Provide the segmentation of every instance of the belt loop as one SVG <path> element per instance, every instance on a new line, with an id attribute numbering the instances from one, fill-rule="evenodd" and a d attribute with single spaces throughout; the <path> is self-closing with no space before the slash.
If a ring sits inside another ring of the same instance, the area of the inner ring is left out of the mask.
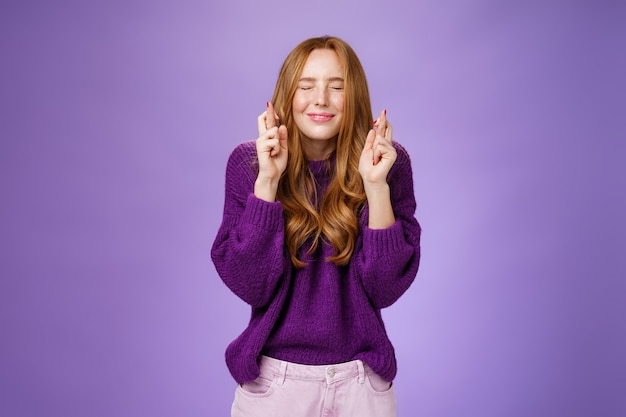
<path id="1" fill-rule="evenodd" d="M 365 374 L 364 365 L 362 361 L 361 360 L 357 360 L 358 374 L 358 382 L 359 384 L 363 384 L 365 381 Z"/>
<path id="2" fill-rule="evenodd" d="M 276 381 L 278 386 L 282 386 L 284 383 L 286 376 L 287 361 L 281 361 L 280 364 L 279 370 Z"/>

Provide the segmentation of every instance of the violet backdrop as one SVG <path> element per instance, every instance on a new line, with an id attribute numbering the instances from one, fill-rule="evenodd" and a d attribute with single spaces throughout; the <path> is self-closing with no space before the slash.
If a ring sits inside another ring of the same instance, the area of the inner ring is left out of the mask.
<path id="1" fill-rule="evenodd" d="M 412 155 L 419 220 L 423 227 L 423 264 L 411 289 L 383 315 L 398 355 L 399 373 L 395 382 L 399 417 L 626 416 L 626 264 L 625 81 L 626 7 L 619 1 L 344 1 L 138 1 L 3 1 L 0 7 L 0 336 L 0 415 L 14 417 L 228 416 L 235 386 L 224 364 L 223 350 L 245 327 L 250 310 L 223 286 L 208 254 L 222 215 L 224 163 L 237 143 L 256 138 L 256 119 L 272 93 L 278 69 L 287 53 L 304 38 L 331 33 L 347 40 L 359 54 L 368 76 L 375 112 L 387 108 L 396 138 Z"/>

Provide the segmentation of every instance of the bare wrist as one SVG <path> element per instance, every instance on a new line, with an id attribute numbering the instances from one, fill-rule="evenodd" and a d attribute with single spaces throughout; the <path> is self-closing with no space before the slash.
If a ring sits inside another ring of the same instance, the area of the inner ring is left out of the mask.
<path id="1" fill-rule="evenodd" d="M 277 190 L 278 186 L 278 181 L 273 179 L 263 178 L 259 177 L 255 182 L 254 187 L 254 195 L 258 198 L 262 200 L 270 202 L 274 202 L 276 199 Z"/>
<path id="2" fill-rule="evenodd" d="M 389 186 L 386 182 L 378 183 L 370 183 L 364 182 L 364 190 L 368 199 L 372 196 L 379 196 L 377 195 L 387 196 L 390 194 L 390 190 Z"/>

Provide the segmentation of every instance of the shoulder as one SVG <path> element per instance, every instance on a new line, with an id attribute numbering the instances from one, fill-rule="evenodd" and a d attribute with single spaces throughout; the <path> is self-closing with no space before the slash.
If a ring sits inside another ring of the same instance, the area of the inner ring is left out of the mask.
<path id="1" fill-rule="evenodd" d="M 413 174 L 411 164 L 411 160 L 409 154 L 405 148 L 397 142 L 393 142 L 393 145 L 397 153 L 397 158 L 388 175 L 388 182 L 392 192 L 392 203 L 405 199 L 414 195 L 413 178 Z"/>
<path id="2" fill-rule="evenodd" d="M 229 157 L 229 163 L 233 163 L 248 162 L 256 160 L 256 145 L 254 141 L 248 141 L 240 144 L 235 147 L 231 153 Z"/>
<path id="3" fill-rule="evenodd" d="M 392 143 L 397 153 L 397 157 L 392 168 L 392 171 L 399 171 L 402 173 L 412 173 L 411 163 L 411 159 L 409 154 L 407 150 L 398 142 L 394 141 Z"/>
<path id="4" fill-rule="evenodd" d="M 254 174 L 256 170 L 257 160 L 256 145 L 254 141 L 247 141 L 249 142 L 244 142 L 236 146 L 230 154 L 227 165 L 227 173 L 232 175 L 237 173 L 244 174 Z"/>

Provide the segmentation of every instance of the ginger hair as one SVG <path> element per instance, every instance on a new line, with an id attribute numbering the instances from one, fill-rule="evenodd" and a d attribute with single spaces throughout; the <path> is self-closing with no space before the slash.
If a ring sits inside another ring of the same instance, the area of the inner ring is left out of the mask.
<path id="1" fill-rule="evenodd" d="M 359 231 L 359 214 L 366 200 L 362 179 L 358 170 L 360 156 L 371 124 L 372 116 L 369 92 L 364 70 L 355 52 L 346 42 L 336 37 L 324 36 L 303 41 L 290 52 L 280 70 L 272 100 L 275 108 L 288 130 L 288 141 L 289 153 L 287 166 L 279 182 L 277 198 L 282 204 L 285 215 L 285 243 L 295 267 L 302 267 L 306 265 L 298 256 L 298 250 L 312 237 L 312 244 L 308 252 L 313 253 L 324 239 L 334 247 L 334 254 L 326 260 L 341 266 L 347 264 L 352 256 Z M 315 182 L 300 142 L 300 133 L 293 119 L 292 103 L 297 87 L 297 83 L 309 54 L 315 49 L 329 49 L 336 52 L 343 67 L 344 89 L 344 115 L 337 138 L 335 154 L 336 160 L 334 172 L 325 195 L 316 209 Z"/>

